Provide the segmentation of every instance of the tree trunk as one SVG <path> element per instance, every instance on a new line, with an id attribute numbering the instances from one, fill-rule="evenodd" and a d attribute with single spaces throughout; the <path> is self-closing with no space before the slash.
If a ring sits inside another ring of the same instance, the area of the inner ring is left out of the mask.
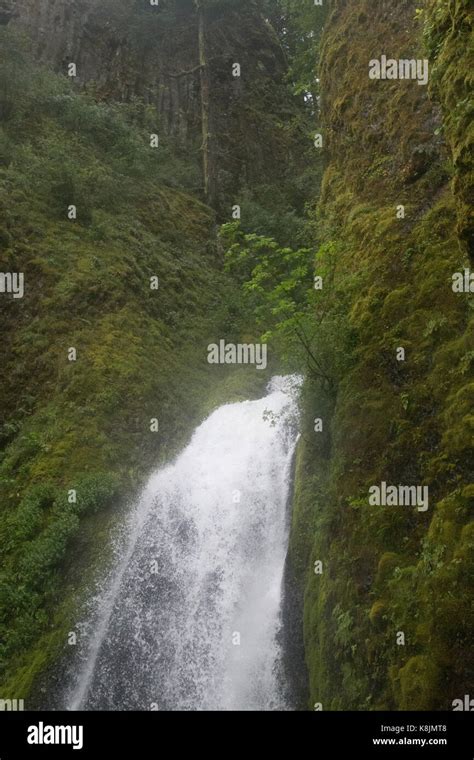
<path id="1" fill-rule="evenodd" d="M 217 202 L 217 181 L 215 143 L 212 128 L 212 117 L 210 71 L 206 43 L 206 27 L 205 10 L 203 6 L 203 0 L 194 0 L 198 17 L 198 34 L 200 77 L 202 124 L 203 175 L 204 179 L 204 189 L 206 200 L 211 207 L 216 208 Z"/>

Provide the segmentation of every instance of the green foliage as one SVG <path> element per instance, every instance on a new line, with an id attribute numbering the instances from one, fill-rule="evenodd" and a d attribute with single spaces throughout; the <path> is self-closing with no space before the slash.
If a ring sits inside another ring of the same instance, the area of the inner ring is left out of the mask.
<path id="1" fill-rule="evenodd" d="M 253 327 L 263 341 L 272 343 L 272 350 L 290 371 L 299 371 L 304 365 L 311 375 L 328 391 L 333 392 L 350 358 L 354 335 L 347 325 L 347 306 L 350 295 L 357 283 L 357 277 L 344 279 L 344 287 L 340 288 L 336 271 L 337 247 L 333 244 L 322 246 L 316 257 L 314 250 L 307 248 L 283 248 L 271 237 L 245 233 L 239 223 L 228 223 L 221 228 L 220 238 L 225 250 L 226 269 L 242 287 L 242 297 L 239 305 L 242 323 Z M 314 271 L 322 284 L 322 289 L 315 289 Z"/>
<path id="2" fill-rule="evenodd" d="M 324 2 L 321 6 L 302 0 L 268 0 L 264 3 L 266 12 L 279 33 L 289 59 L 289 66 L 288 79 L 292 84 L 295 93 L 305 96 L 308 107 L 316 109 L 316 100 L 320 93 L 318 73 L 318 65 L 321 37 L 328 11 L 328 3 Z"/>
<path id="3" fill-rule="evenodd" d="M 57 570 L 80 527 L 79 516 L 103 509 L 119 494 L 119 482 L 117 477 L 109 473 L 85 476 L 77 482 L 74 502 L 53 484 L 35 486 L 26 491 L 15 512 L 8 514 L 2 526 L 2 572 L 0 578 L 0 617 L 1 645 L 0 654 L 2 661 L 9 661 L 23 648 L 36 640 L 46 619 L 44 609 L 46 604 L 54 598 L 57 581 Z"/>
<path id="4" fill-rule="evenodd" d="M 256 234 L 245 234 L 241 229 L 239 223 L 229 223 L 221 228 L 221 241 L 226 250 L 225 258 L 227 271 L 242 285 L 244 318 L 245 323 L 249 324 L 253 323 L 259 332 L 265 331 L 263 340 L 279 339 L 284 342 L 296 338 L 299 324 L 306 319 L 310 306 L 310 297 L 312 290 L 312 281 L 311 272 L 314 253 L 308 249 L 293 250 L 289 248 L 281 248 L 273 238 L 260 236 Z"/>
<path id="5" fill-rule="evenodd" d="M 80 95 L 64 79 L 34 65 L 21 41 L 8 32 L 0 35 L 0 266 L 25 273 L 29 297 L 22 302 L 1 300 L 4 359 L 0 368 L 0 491 L 2 572 L 0 578 L 1 691 L 26 697 L 63 645 L 94 546 L 104 546 L 119 501 L 135 487 L 152 464 L 174 453 L 203 413 L 217 403 L 257 391 L 261 378 L 222 373 L 210 394 L 206 347 L 217 335 L 266 339 L 281 368 L 309 372 L 303 395 L 303 429 L 297 457 L 289 563 L 304 593 L 304 629 L 311 702 L 322 701 L 325 709 L 446 709 L 453 697 L 468 692 L 473 608 L 467 591 L 473 571 L 472 487 L 467 486 L 472 460 L 472 308 L 449 288 L 452 272 L 463 270 L 472 227 L 468 201 L 473 188 L 467 38 L 472 29 L 467 0 L 451 3 L 429 0 L 419 12 L 411 1 L 398 10 L 367 0 L 338 5 L 319 39 L 329 2 L 322 9 L 304 0 L 210 0 L 206 3 L 213 82 L 218 93 L 237 50 L 247 78 L 239 97 L 224 98 L 215 113 L 219 144 L 219 183 L 227 219 L 231 202 L 241 205 L 242 223 L 223 225 L 219 247 L 225 251 L 225 276 L 212 238 L 213 214 L 178 188 L 200 188 L 199 144 L 192 157 L 163 136 L 155 109 L 138 100 L 116 106 L 94 100 L 94 84 Z M 99 4 L 95 18 L 146 55 L 167 40 L 178 18 L 196 23 L 193 0 L 168 0 L 156 11 L 146 4 L 111 0 Z M 432 63 L 431 96 L 442 104 L 443 123 L 423 89 L 407 83 L 375 83 L 363 76 L 371 49 L 389 34 L 393 55 L 421 48 L 422 34 Z M 366 489 L 380 480 L 430 485 L 430 510 L 427 515 L 369 507 Z M 255 29 L 256 10 L 264 10 L 280 41 L 258 58 L 240 40 L 250 34 L 257 48 L 271 31 L 264 24 Z M 317 209 L 322 159 L 311 143 L 319 115 L 320 71 L 327 164 Z M 408 352 L 405 365 L 396 364 L 393 353 L 402 344 Z M 160 438 L 149 435 L 149 419 L 159 416 Z M 160 132 L 160 151 L 150 151 L 149 133 Z M 149 291 L 150 276 L 160 276 L 160 293 Z M 76 346 L 80 360 L 67 362 L 67 347 Z M 406 220 L 395 219 L 396 203 L 405 204 Z M 78 206 L 77 222 L 66 219 L 70 203 Z M 407 647 L 396 647 L 395 633 L 405 631 Z M 323 561 L 324 575 L 313 573 L 314 562 Z M 323 419 L 323 432 L 315 434 L 314 418 Z M 322 291 L 313 289 L 313 276 L 322 277 Z M 70 489 L 77 489 L 77 503 L 68 499 Z"/>

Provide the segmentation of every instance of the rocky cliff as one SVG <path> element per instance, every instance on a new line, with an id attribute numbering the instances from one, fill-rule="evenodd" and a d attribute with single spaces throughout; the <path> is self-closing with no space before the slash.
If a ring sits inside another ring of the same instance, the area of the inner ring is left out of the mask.
<path id="1" fill-rule="evenodd" d="M 13 24 L 24 31 L 32 41 L 39 60 L 51 65 L 57 71 L 66 75 L 71 62 L 76 64 L 75 86 L 84 88 L 100 100 L 124 102 L 139 101 L 143 108 L 151 107 L 155 115 L 157 132 L 168 139 L 174 150 L 190 164 L 200 167 L 203 141 L 202 124 L 202 89 L 198 19 L 194 0 L 164 0 L 157 6 L 125 0 L 80 0 L 72 4 L 67 0 L 18 0 L 12 3 Z M 286 62 L 280 42 L 261 11 L 261 3 L 251 0 L 235 2 L 208 2 L 205 7 L 204 45 L 209 72 L 210 108 L 210 132 L 218 193 L 213 205 L 227 218 L 243 189 L 285 179 L 289 154 L 297 155 L 301 135 L 282 129 L 282 118 L 288 120 L 296 113 L 285 84 Z M 198 172 L 189 189 L 198 190 L 203 185 Z M 233 65 L 239 63 L 240 73 Z"/>

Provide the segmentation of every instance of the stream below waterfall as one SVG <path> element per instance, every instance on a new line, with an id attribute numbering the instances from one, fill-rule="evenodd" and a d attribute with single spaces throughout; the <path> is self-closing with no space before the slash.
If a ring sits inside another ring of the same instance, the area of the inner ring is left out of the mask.
<path id="1" fill-rule="evenodd" d="M 290 522 L 289 505 L 292 464 L 298 433 L 297 397 L 300 381 L 298 376 L 272 378 L 265 398 L 220 406 L 195 431 L 189 443 L 174 462 L 153 472 L 116 540 L 116 561 L 91 602 L 81 638 L 86 642 L 66 676 L 67 692 L 63 705 L 68 709 L 107 710 L 271 710 L 292 709 L 285 684 L 282 645 L 282 591 Z"/>

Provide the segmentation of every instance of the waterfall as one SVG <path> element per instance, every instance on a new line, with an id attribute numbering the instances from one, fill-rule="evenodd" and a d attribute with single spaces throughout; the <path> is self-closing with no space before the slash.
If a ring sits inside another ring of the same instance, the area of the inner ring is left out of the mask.
<path id="1" fill-rule="evenodd" d="M 94 609 L 86 626 L 88 646 L 81 656 L 66 702 L 68 709 L 112 710 L 261 710 L 289 709 L 282 679 L 282 654 L 280 641 L 282 584 L 289 529 L 288 503 L 292 460 L 297 439 L 297 396 L 299 377 L 274 377 L 263 399 L 223 405 L 197 428 L 189 444 L 175 462 L 154 472 L 129 516 L 116 552 L 119 556 L 94 603 Z"/>

